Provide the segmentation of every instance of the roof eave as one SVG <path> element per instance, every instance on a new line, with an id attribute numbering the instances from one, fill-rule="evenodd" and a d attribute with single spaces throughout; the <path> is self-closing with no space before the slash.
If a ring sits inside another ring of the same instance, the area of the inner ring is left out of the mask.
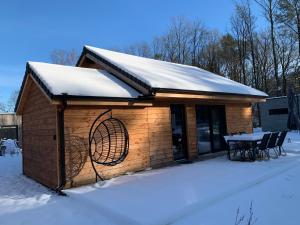
<path id="1" fill-rule="evenodd" d="M 153 91 L 155 91 L 155 93 L 173 93 L 190 94 L 208 95 L 219 95 L 236 96 L 240 96 L 258 98 L 264 98 L 262 99 L 268 98 L 268 94 L 267 96 L 260 95 L 244 94 L 236 93 L 218 92 L 201 91 L 193 90 L 176 89 L 166 88 L 153 88 Z"/>
<path id="2" fill-rule="evenodd" d="M 240 94 L 236 93 L 214 92 L 197 91 L 191 90 L 170 89 L 164 88 L 152 88 L 155 92 L 155 97 L 158 98 L 170 98 L 199 99 L 220 100 L 222 99 L 227 100 L 243 101 L 250 102 L 265 102 L 267 97 L 267 96 L 256 95 Z"/>

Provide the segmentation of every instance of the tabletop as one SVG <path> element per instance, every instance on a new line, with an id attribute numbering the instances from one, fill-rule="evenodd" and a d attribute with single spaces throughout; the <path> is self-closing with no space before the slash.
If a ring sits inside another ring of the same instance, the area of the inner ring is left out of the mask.
<path id="1" fill-rule="evenodd" d="M 263 136 L 266 132 L 261 132 L 257 133 L 244 134 L 236 135 L 230 135 L 224 136 L 224 138 L 226 142 L 231 141 L 258 141 L 262 140 Z"/>

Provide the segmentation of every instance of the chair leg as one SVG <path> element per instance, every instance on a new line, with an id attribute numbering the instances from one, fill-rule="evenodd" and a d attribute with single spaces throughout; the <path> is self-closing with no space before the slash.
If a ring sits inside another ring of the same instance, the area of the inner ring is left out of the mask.
<path id="1" fill-rule="evenodd" d="M 265 151 L 267 159 L 268 159 L 269 161 L 270 157 L 269 149 L 266 149 Z"/>
<path id="2" fill-rule="evenodd" d="M 273 158 L 278 158 L 278 156 L 276 148 L 271 148 L 274 152 L 275 153 L 275 157 Z"/>
<path id="3" fill-rule="evenodd" d="M 283 147 L 281 146 L 280 148 L 279 146 L 281 153 L 282 156 L 286 156 L 287 154 L 287 153 Z"/>

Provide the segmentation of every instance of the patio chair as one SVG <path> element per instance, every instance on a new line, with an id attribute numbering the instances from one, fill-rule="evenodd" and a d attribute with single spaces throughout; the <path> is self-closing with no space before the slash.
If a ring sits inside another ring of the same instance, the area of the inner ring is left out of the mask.
<path id="1" fill-rule="evenodd" d="M 0 156 L 4 156 L 5 155 L 6 147 L 4 144 L 4 142 L 2 139 L 0 142 Z"/>
<path id="2" fill-rule="evenodd" d="M 271 133 L 267 133 L 265 134 L 264 134 L 262 139 L 260 143 L 258 144 L 257 148 L 258 152 L 257 152 L 262 158 L 267 157 L 269 159 L 270 157 L 269 152 L 267 148 L 268 143 L 270 139 Z"/>
<path id="3" fill-rule="evenodd" d="M 278 148 L 279 155 L 281 155 L 285 156 L 287 154 L 285 150 L 282 145 L 283 145 L 285 139 L 287 134 L 287 131 L 282 131 L 279 136 L 278 140 L 276 144 Z"/>
<path id="4" fill-rule="evenodd" d="M 277 150 L 277 141 L 279 134 L 279 132 L 273 132 L 273 134 L 272 132 L 268 143 L 267 146 L 268 154 L 270 150 L 273 150 L 275 154 L 275 158 L 278 158 L 279 154 Z"/>
<path id="5" fill-rule="evenodd" d="M 241 159 L 246 160 L 255 161 L 256 159 L 256 157 L 255 150 L 252 149 L 256 146 L 253 146 L 253 143 L 247 142 L 242 142 L 242 146 L 241 146 L 243 154 L 243 158 Z"/>
<path id="6" fill-rule="evenodd" d="M 239 159 L 244 159 L 244 155 L 243 144 L 242 142 L 238 142 L 234 141 L 236 142 L 229 141 L 228 143 L 227 141 L 227 149 L 228 153 L 227 155 L 229 160 L 239 160 L 238 156 L 241 158 Z"/>

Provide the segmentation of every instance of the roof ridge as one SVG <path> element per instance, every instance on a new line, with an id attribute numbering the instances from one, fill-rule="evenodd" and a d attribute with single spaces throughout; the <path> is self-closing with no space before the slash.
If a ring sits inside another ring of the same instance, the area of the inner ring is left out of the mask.
<path id="1" fill-rule="evenodd" d="M 211 72 L 206 70 L 205 70 L 199 67 L 185 64 L 172 62 L 164 60 L 156 59 L 143 56 L 139 56 L 122 52 L 110 50 L 108 49 L 96 47 L 88 45 L 84 45 L 87 49 L 89 48 L 93 48 L 98 49 L 115 53 L 125 55 L 132 57 L 141 58 L 143 59 L 155 61 L 155 62 L 166 63 L 174 65 L 178 65 L 180 66 L 193 68 L 203 70 L 209 72 Z"/>

